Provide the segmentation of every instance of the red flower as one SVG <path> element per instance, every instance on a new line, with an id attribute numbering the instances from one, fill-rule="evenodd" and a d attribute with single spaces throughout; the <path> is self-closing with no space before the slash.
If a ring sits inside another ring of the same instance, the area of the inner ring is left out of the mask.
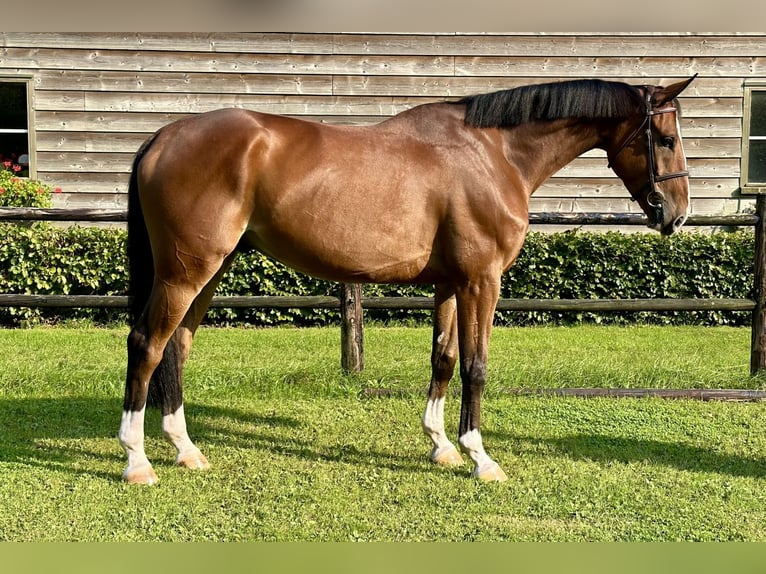
<path id="1" fill-rule="evenodd" d="M 4 188 L 0 188 L 0 194 L 1 194 L 5 193 L 5 189 Z"/>
<path id="2" fill-rule="evenodd" d="M 56 187 L 54 190 L 54 193 L 62 193 L 62 189 L 60 187 Z"/>
<path id="3" fill-rule="evenodd" d="M 18 173 L 22 169 L 20 165 L 14 164 L 12 168 L 15 173 Z"/>
<path id="4" fill-rule="evenodd" d="M 6 168 L 10 168 L 12 164 L 13 163 L 9 160 L 5 160 L 3 163 L 3 164 Z"/>

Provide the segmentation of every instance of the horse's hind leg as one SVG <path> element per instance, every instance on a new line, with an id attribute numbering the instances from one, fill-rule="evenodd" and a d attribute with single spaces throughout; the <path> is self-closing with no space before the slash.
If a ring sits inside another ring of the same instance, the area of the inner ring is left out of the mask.
<path id="1" fill-rule="evenodd" d="M 433 335 L 431 360 L 432 374 L 426 407 L 422 421 L 423 431 L 431 439 L 433 446 L 430 456 L 432 462 L 444 466 L 458 466 L 464 462 L 462 457 L 452 442 L 447 438 L 444 425 L 444 406 L 449 382 L 453 374 L 458 355 L 458 344 L 455 293 L 447 287 L 437 285 L 436 290 L 433 323 Z"/>
<path id="2" fill-rule="evenodd" d="M 163 387 L 159 393 L 164 425 L 183 450 L 195 449 L 184 430 L 185 424 L 183 416 L 180 380 L 182 363 L 189 350 L 190 338 L 182 329 L 176 336 L 176 330 L 189 316 L 189 320 L 196 319 L 197 313 L 189 314 L 197 298 L 212 278 L 218 274 L 224 259 L 193 267 L 196 271 L 190 274 L 191 267 L 180 264 L 179 268 L 174 268 L 171 257 L 157 268 L 165 270 L 163 275 L 156 277 L 147 306 L 128 337 L 128 365 L 124 403 L 119 435 L 120 442 L 128 457 L 128 465 L 122 477 L 130 483 L 154 484 L 158 479 L 144 451 L 144 418 L 152 375 L 155 374 L 155 383 Z M 199 458 L 197 464 L 203 464 Z"/>
<path id="3" fill-rule="evenodd" d="M 210 467 L 206 458 L 199 449 L 191 440 L 188 434 L 185 418 L 182 391 L 179 384 L 176 400 L 162 404 L 162 428 L 165 438 L 173 444 L 177 451 L 176 464 L 191 469 L 206 469 Z M 236 253 L 232 253 L 224 262 L 217 274 L 210 281 L 195 299 L 174 336 L 177 342 L 179 355 L 178 359 L 179 381 L 182 380 L 183 367 L 190 353 L 193 337 L 209 306 L 215 291 L 222 277 L 231 265 Z"/>
<path id="4" fill-rule="evenodd" d="M 196 293 L 190 292 L 189 288 L 171 287 L 163 282 L 155 282 L 147 307 L 128 336 L 128 366 L 123 411 L 119 434 L 119 439 L 128 459 L 128 465 L 123 474 L 123 479 L 131 483 L 155 484 L 157 477 L 144 451 L 144 418 L 152 375 L 159 369 L 158 375 L 173 378 L 178 376 L 178 366 L 177 357 L 172 346 L 168 348 L 168 344 L 189 306 L 182 303 L 193 299 Z"/>

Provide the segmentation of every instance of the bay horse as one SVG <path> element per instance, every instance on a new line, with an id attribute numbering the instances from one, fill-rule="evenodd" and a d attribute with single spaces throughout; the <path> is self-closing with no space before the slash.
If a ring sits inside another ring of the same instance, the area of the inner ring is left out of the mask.
<path id="1" fill-rule="evenodd" d="M 414 107 L 376 125 L 355 127 L 330 125 L 241 109 L 217 110 L 180 119 L 158 130 L 137 151 L 130 176 L 128 236 L 133 320 L 128 339 L 127 376 L 119 439 L 129 461 L 122 478 L 131 483 L 154 484 L 158 479 L 144 451 L 144 411 L 151 398 L 161 409 L 163 435 L 177 448 L 177 465 L 204 470 L 209 462 L 190 439 L 185 422 L 181 378 L 193 338 L 221 278 L 239 250 L 255 249 L 297 270 L 327 280 L 350 283 L 426 283 L 435 285 L 431 381 L 421 426 L 432 443 L 430 460 L 447 467 L 464 463 L 460 450 L 473 461 L 472 475 L 484 481 L 505 481 L 506 474 L 484 449 L 480 429 L 480 403 L 487 373 L 488 346 L 502 275 L 517 258 L 528 230 L 528 198 L 546 179 L 581 154 L 596 147 L 606 151 L 610 165 L 648 217 L 648 226 L 669 235 L 684 225 L 689 207 L 689 180 L 678 120 L 678 97 L 692 78 L 666 87 L 589 79 L 527 86 Z M 444 400 L 458 357 L 462 391 L 457 450 L 444 431 Z"/>

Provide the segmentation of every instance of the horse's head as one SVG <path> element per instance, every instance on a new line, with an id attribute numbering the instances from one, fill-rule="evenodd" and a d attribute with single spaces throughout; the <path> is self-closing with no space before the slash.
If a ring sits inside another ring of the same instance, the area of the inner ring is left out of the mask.
<path id="1" fill-rule="evenodd" d="M 629 118 L 620 123 L 607 147 L 610 165 L 629 190 L 633 199 L 637 201 L 649 218 L 649 227 L 668 235 L 678 230 L 686 220 L 689 207 L 689 184 L 687 167 L 678 119 L 679 109 L 676 98 L 691 82 L 694 78 L 665 87 L 645 86 L 639 87 L 644 103 L 642 116 Z"/>

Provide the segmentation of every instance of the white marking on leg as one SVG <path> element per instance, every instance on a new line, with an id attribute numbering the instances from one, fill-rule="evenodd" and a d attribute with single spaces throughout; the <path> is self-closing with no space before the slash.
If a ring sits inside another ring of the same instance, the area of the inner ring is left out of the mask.
<path id="1" fill-rule="evenodd" d="M 475 477 L 498 466 L 496 462 L 489 457 L 484 449 L 481 434 L 477 428 L 466 433 L 459 438 L 459 443 L 461 450 L 469 456 L 475 465 L 473 473 Z"/>
<path id="2" fill-rule="evenodd" d="M 453 451 L 458 457 L 456 449 L 452 442 L 447 438 L 444 426 L 444 409 L 445 399 L 444 397 L 433 399 L 429 397 L 423 417 L 422 422 L 423 431 L 431 440 L 434 446 L 430 456 L 431 460 L 435 462 L 444 462 L 448 464 L 454 464 L 455 460 L 449 461 L 444 459 L 445 455 L 454 458 Z"/>
<path id="3" fill-rule="evenodd" d="M 205 458 L 200 451 L 191 440 L 188 434 L 186 425 L 183 404 L 173 413 L 163 416 L 162 421 L 162 428 L 164 436 L 174 445 L 178 452 L 176 459 L 176 464 L 182 464 L 190 468 L 206 468 L 209 466 Z"/>
<path id="4" fill-rule="evenodd" d="M 144 448 L 144 429 L 145 407 L 138 411 L 123 411 L 119 433 L 119 440 L 128 458 L 128 465 L 122 477 L 125 477 L 141 468 L 147 467 L 151 468 L 151 464 L 146 456 Z"/>

